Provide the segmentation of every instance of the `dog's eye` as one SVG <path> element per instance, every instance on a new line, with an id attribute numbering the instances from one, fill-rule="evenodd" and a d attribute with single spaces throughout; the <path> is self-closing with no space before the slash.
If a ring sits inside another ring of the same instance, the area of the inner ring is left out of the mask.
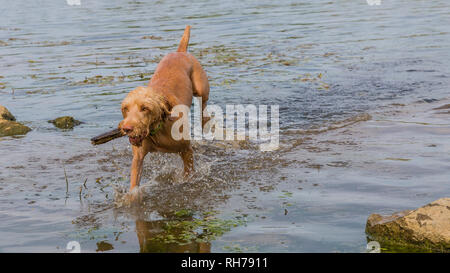
<path id="1" fill-rule="evenodd" d="M 150 110 L 145 106 L 142 106 L 141 109 L 142 112 Z"/>
<path id="2" fill-rule="evenodd" d="M 123 107 L 122 110 L 124 112 L 128 112 L 128 108 L 127 107 Z"/>

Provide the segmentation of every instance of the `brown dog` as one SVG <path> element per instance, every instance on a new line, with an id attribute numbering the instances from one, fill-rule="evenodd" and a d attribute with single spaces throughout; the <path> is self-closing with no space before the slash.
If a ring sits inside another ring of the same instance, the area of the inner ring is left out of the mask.
<path id="1" fill-rule="evenodd" d="M 179 153 L 183 161 L 185 174 L 189 174 L 193 169 L 193 152 L 189 140 L 174 140 L 171 134 L 171 130 L 174 119 L 170 117 L 170 111 L 176 105 L 183 104 L 190 108 L 193 96 L 198 96 L 202 98 L 202 111 L 206 106 L 209 94 L 209 85 L 206 73 L 193 55 L 187 53 L 191 26 L 187 26 L 180 42 L 177 52 L 166 55 L 159 63 L 154 74 L 147 87 L 138 87 L 129 93 L 122 103 L 122 112 L 124 119 L 120 122 L 119 127 L 123 134 L 127 135 L 132 146 L 133 156 L 130 181 L 130 190 L 139 185 L 143 167 L 144 158 L 148 152 L 158 151 L 163 152 Z"/>

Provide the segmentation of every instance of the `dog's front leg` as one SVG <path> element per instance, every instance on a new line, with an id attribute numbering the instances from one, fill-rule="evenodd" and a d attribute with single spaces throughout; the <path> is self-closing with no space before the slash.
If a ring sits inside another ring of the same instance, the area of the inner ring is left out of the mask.
<path id="1" fill-rule="evenodd" d="M 194 169 L 193 160 L 193 151 L 191 147 L 189 145 L 189 148 L 182 152 L 180 152 L 180 155 L 183 161 L 184 166 L 184 170 L 185 176 L 189 175 Z"/>
<path id="2" fill-rule="evenodd" d="M 144 145 L 138 146 L 140 147 L 132 145 L 133 154 L 133 158 L 131 167 L 130 184 L 130 191 L 134 189 L 137 186 L 139 186 L 143 168 L 143 162 L 145 157 L 148 152 Z"/>

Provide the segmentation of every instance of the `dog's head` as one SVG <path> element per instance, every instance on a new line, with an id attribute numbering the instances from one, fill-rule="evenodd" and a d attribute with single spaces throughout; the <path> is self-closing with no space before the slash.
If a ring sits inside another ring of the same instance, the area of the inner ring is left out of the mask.
<path id="1" fill-rule="evenodd" d="M 159 124 L 159 122 L 163 121 L 169 112 L 168 105 L 165 99 L 161 96 L 155 93 L 148 87 L 138 87 L 129 93 L 122 102 L 121 106 L 122 114 L 124 119 L 120 122 L 118 127 L 122 132 L 122 133 L 127 135 L 131 144 L 136 146 L 140 146 L 142 142 L 150 133 L 152 129 Z"/>

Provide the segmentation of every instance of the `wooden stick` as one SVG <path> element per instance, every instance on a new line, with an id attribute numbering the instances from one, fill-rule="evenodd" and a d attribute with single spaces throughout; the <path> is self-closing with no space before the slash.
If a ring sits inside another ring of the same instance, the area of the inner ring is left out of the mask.
<path id="1" fill-rule="evenodd" d="M 124 136 L 120 130 L 118 129 L 114 129 L 114 130 L 104 133 L 95 137 L 91 138 L 91 142 L 93 145 L 97 145 L 105 143 L 117 138 Z"/>

